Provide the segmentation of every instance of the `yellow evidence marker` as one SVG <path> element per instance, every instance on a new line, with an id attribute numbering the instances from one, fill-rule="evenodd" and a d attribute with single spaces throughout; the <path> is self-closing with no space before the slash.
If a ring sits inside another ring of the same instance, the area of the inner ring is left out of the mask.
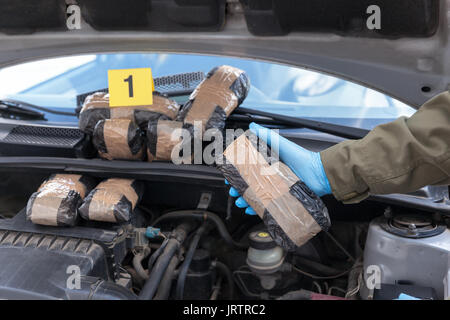
<path id="1" fill-rule="evenodd" d="M 151 68 L 136 68 L 134 69 L 118 69 L 108 70 L 109 102 L 110 107 L 130 106 L 149 105 L 153 105 L 153 99 L 154 83 Z"/>

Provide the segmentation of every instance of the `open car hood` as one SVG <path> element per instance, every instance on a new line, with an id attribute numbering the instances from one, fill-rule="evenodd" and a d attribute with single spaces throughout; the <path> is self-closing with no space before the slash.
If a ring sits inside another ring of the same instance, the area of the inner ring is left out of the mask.
<path id="1" fill-rule="evenodd" d="M 129 1 L 109 0 L 89 1 L 85 0 L 67 1 L 78 5 L 81 10 L 81 29 L 66 30 L 67 6 L 64 1 L 46 0 L 25 4 L 12 0 L 1 0 L 0 21 L 0 67 L 43 58 L 89 53 L 126 51 L 199 53 L 260 59 L 317 70 L 359 83 L 390 95 L 416 108 L 437 93 L 450 89 L 450 63 L 449 32 L 450 0 L 402 0 L 352 1 L 348 0 L 288 1 L 217 0 L 213 1 L 135 0 L 131 5 Z M 377 4 L 380 8 L 381 30 L 367 30 L 366 21 L 370 15 L 364 11 L 369 4 Z"/>

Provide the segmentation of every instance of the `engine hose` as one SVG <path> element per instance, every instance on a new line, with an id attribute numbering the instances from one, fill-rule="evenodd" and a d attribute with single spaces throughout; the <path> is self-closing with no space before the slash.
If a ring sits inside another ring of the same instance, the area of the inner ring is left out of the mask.
<path id="1" fill-rule="evenodd" d="M 228 295 L 228 299 L 231 300 L 234 298 L 234 285 L 233 276 L 231 271 L 228 267 L 228 266 L 223 263 L 219 261 L 215 261 L 214 260 L 213 265 L 218 271 L 222 273 L 228 283 L 228 290 L 229 288 Z"/>
<path id="2" fill-rule="evenodd" d="M 187 273 L 200 239 L 206 229 L 206 223 L 203 223 L 197 230 L 190 244 L 184 261 L 179 270 L 179 273 L 177 281 L 176 292 L 176 299 L 181 300 L 183 299 L 184 289 L 186 277 Z"/>
<path id="3" fill-rule="evenodd" d="M 202 210 L 181 210 L 179 211 L 173 211 L 162 215 L 155 220 L 152 224 L 153 226 L 166 219 L 185 218 L 191 218 L 199 220 L 207 220 L 213 222 L 217 228 L 222 239 L 228 244 L 238 249 L 243 250 L 247 249 L 248 245 L 234 241 L 232 238 L 225 225 L 219 216 L 211 212 Z"/>
<path id="4" fill-rule="evenodd" d="M 314 270 L 324 276 L 332 276 L 343 272 L 346 270 L 337 269 L 327 266 L 315 261 L 303 258 L 299 256 L 297 256 L 296 258 L 295 256 L 295 261 L 299 263 L 301 266 L 306 267 L 309 269 Z"/>
<path id="5" fill-rule="evenodd" d="M 169 240 L 170 239 L 165 239 L 160 246 L 150 257 L 148 261 L 148 269 L 150 270 L 153 265 L 155 262 L 157 258 L 158 258 L 165 248 Z"/>
<path id="6" fill-rule="evenodd" d="M 158 258 L 153 267 L 150 274 L 148 279 L 145 283 L 139 295 L 139 300 L 151 300 L 153 297 L 169 264 L 172 258 L 177 252 L 181 245 L 184 241 L 189 233 L 192 229 L 192 224 L 182 223 L 172 232 L 166 246 L 165 246 L 164 250 Z"/>
<path id="7" fill-rule="evenodd" d="M 133 268 L 135 269 L 136 273 L 139 278 L 138 281 L 141 282 L 148 279 L 148 274 L 147 272 L 142 265 L 142 260 L 146 258 L 150 253 L 150 249 L 151 248 L 148 247 L 144 248 L 143 252 L 136 253 L 132 261 Z"/>
<path id="8" fill-rule="evenodd" d="M 289 292 L 277 298 L 277 300 L 311 300 L 313 292 L 307 290 L 301 289 L 300 290 L 292 291 Z"/>
<path id="9" fill-rule="evenodd" d="M 175 270 L 179 262 L 179 258 L 175 255 L 176 256 L 173 256 L 161 281 L 156 294 L 154 297 L 154 300 L 164 300 L 168 299 L 170 293 L 172 282 L 174 278 L 175 274 Z"/>

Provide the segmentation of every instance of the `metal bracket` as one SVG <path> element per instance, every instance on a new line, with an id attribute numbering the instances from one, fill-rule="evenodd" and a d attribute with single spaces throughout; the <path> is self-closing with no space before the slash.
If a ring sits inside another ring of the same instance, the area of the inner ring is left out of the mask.
<path id="1" fill-rule="evenodd" d="M 207 210 L 210 204 L 212 197 L 212 193 L 208 192 L 203 192 L 200 197 L 199 204 L 198 202 L 197 209 L 203 210 Z"/>

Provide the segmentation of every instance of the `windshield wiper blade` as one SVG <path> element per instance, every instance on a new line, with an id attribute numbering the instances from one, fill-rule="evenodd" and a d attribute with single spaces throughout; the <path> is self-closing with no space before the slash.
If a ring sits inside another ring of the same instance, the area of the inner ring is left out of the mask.
<path id="1" fill-rule="evenodd" d="M 9 101 L 0 100 L 0 115 L 5 118 L 10 118 L 17 119 L 17 118 L 25 120 L 46 120 L 44 113 L 36 111 L 32 109 L 19 104 L 13 103 Z"/>
<path id="2" fill-rule="evenodd" d="M 10 106 L 14 108 L 25 109 L 30 111 L 34 111 L 33 109 L 42 111 L 48 113 L 56 114 L 59 115 L 72 116 L 76 116 L 78 115 L 74 112 L 70 112 L 54 110 L 53 109 L 40 106 L 17 100 L 11 99 L 0 99 L 0 104 L 6 105 Z M 42 113 L 36 112 L 35 110 L 35 113 L 43 114 Z"/>
<path id="3" fill-rule="evenodd" d="M 349 139 L 361 139 L 369 133 L 369 130 L 347 126 L 318 121 L 304 118 L 300 118 L 277 114 L 243 107 L 239 107 L 234 112 L 234 114 L 249 116 L 251 120 L 257 122 L 261 120 L 268 124 L 269 120 L 273 124 L 283 125 L 306 128 L 318 131 Z M 265 120 L 257 117 L 251 117 L 253 116 L 258 116 L 266 118 Z"/>

